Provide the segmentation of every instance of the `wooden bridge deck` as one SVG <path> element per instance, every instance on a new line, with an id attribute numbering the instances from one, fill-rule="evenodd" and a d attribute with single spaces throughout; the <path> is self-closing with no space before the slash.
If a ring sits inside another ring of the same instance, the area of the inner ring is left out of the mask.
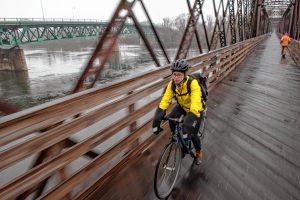
<path id="1" fill-rule="evenodd" d="M 270 199 L 275 200 L 290 199 L 300 199 L 300 68 L 296 66 L 288 54 L 286 59 L 280 58 L 280 48 L 278 38 L 274 34 L 262 44 L 209 94 L 207 129 L 204 143 L 205 159 L 201 166 L 192 166 L 192 160 L 188 157 L 184 158 L 180 176 L 177 186 L 169 199 L 205 199 L 209 200 L 218 199 Z M 162 148 L 166 141 L 167 136 L 161 136 L 160 143 L 153 146 L 136 159 L 137 161 L 121 171 L 106 187 L 96 193 L 94 199 L 156 199 L 153 190 L 153 180 L 155 164 Z"/>

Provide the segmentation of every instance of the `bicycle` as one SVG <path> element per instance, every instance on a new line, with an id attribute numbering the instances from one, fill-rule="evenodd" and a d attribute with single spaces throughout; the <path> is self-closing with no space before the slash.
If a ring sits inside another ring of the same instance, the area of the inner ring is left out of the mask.
<path id="1" fill-rule="evenodd" d="M 281 47 L 283 48 L 282 51 L 282 58 L 285 58 L 286 53 L 287 49 L 287 47 Z"/>
<path id="2" fill-rule="evenodd" d="M 183 115 L 179 118 L 171 118 L 167 117 L 163 120 L 173 121 L 176 123 L 176 127 L 175 132 L 172 136 L 170 142 L 165 146 L 163 151 L 156 166 L 154 181 L 154 188 L 156 196 L 160 199 L 163 199 L 169 196 L 173 189 L 176 183 L 179 173 L 181 166 L 182 159 L 186 154 L 190 154 L 195 160 L 196 156 L 196 153 L 191 140 L 187 134 L 183 134 L 182 128 L 183 120 Z M 201 122 L 198 134 L 198 138 L 199 136 L 202 145 L 203 143 L 205 128 L 205 123 L 207 107 L 203 112 L 203 118 Z"/>

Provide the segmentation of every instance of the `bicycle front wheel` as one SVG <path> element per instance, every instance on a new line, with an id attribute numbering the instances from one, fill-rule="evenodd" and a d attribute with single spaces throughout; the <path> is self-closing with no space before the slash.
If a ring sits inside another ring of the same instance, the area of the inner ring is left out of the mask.
<path id="1" fill-rule="evenodd" d="M 179 143 L 173 142 L 172 142 L 167 145 L 166 146 L 163 152 L 160 157 L 156 167 L 154 182 L 154 188 L 156 196 L 161 199 L 166 198 L 171 192 L 175 185 L 177 178 L 178 177 L 181 165 L 182 153 L 181 147 L 180 147 Z"/>

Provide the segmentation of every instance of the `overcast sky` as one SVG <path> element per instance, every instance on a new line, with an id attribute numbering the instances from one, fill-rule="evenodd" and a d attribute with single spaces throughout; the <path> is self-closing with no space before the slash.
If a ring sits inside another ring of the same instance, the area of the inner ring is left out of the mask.
<path id="1" fill-rule="evenodd" d="M 44 18 L 61 18 L 90 19 L 109 20 L 120 0 L 0 0 L 0 18 L 42 18 L 44 13 Z M 143 0 L 152 20 L 157 23 L 161 22 L 164 17 L 174 18 L 183 13 L 188 13 L 186 0 Z M 134 11 L 140 21 L 146 20 L 139 2 L 137 2 L 134 7 Z M 211 1 L 205 1 L 204 8 L 204 15 L 212 14 Z M 191 1 L 193 4 L 194 0 Z"/>

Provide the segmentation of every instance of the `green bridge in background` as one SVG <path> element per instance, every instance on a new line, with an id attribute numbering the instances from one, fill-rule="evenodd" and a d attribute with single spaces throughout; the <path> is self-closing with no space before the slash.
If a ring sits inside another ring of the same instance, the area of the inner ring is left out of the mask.
<path id="1" fill-rule="evenodd" d="M 63 19 L 53 18 L 49 19 L 39 18 L 0 18 L 0 46 L 1 48 L 17 46 L 17 45 L 35 42 L 40 42 L 52 40 L 63 39 L 77 38 L 90 37 L 96 37 L 100 36 L 108 25 L 108 21 L 104 21 L 87 19 Z M 126 23 L 124 27 L 121 32 L 121 35 L 139 35 L 133 23 Z M 145 35 L 153 35 L 153 33 L 150 26 L 146 25 L 142 25 Z M 118 26 L 114 29 L 118 32 Z"/>

